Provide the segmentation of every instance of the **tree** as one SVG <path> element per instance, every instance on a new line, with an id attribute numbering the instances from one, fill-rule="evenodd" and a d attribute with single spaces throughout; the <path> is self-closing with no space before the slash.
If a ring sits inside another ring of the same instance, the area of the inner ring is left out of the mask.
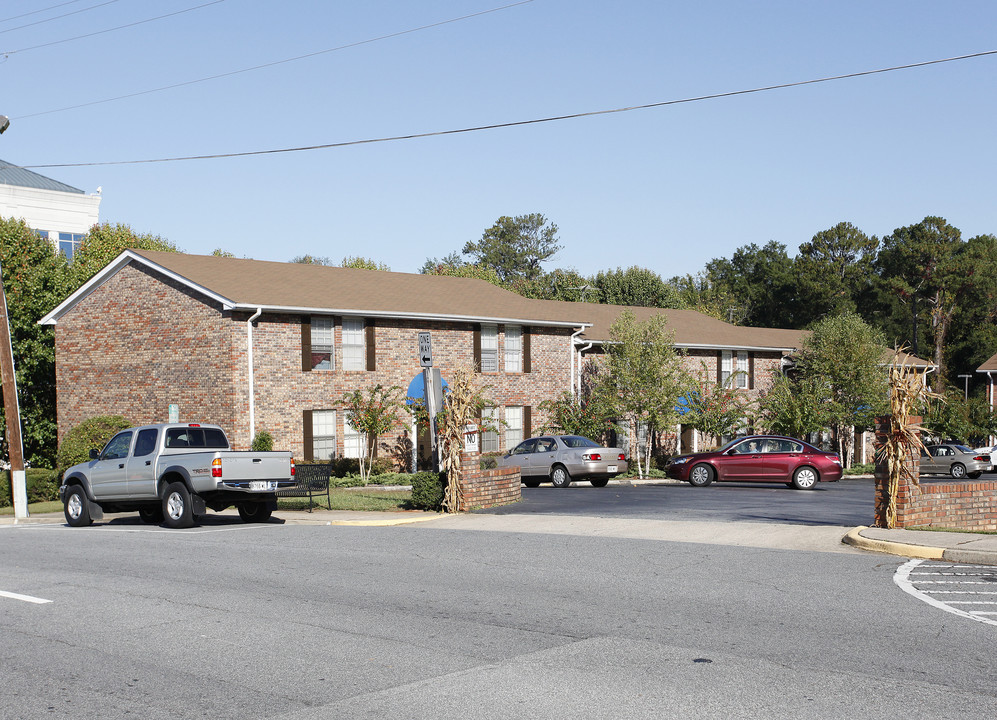
<path id="1" fill-rule="evenodd" d="M 924 410 L 923 426 L 926 432 L 938 437 L 940 441 L 953 440 L 975 446 L 991 435 L 997 434 L 997 416 L 992 412 L 988 402 L 981 398 L 972 397 L 967 399 L 961 389 L 950 388 L 947 392 L 928 401 Z"/>
<path id="2" fill-rule="evenodd" d="M 682 423 L 691 426 L 719 443 L 724 436 L 731 435 L 744 425 L 747 405 L 744 395 L 733 386 L 738 373 L 732 373 L 725 382 L 719 383 L 712 379 L 712 375 L 704 365 L 700 373 L 696 387 L 687 393 L 683 399 L 686 411 L 682 418 Z"/>
<path id="3" fill-rule="evenodd" d="M 221 248 L 216 248 L 211 254 L 216 257 L 231 258 L 235 257 L 234 253 L 225 250 Z"/>
<path id="4" fill-rule="evenodd" d="M 628 423 L 631 435 L 630 444 L 636 451 L 628 453 L 637 459 L 639 477 L 643 477 L 650 461 L 653 433 L 678 423 L 677 399 L 688 391 L 690 382 L 681 356 L 674 346 L 673 336 L 667 329 L 665 316 L 656 315 L 643 322 L 638 322 L 632 312 L 628 310 L 622 313 L 610 328 L 611 343 L 606 346 L 606 370 L 599 383 L 597 392 L 616 409 L 617 416 Z M 642 461 L 638 438 L 641 425 L 649 431 Z"/>
<path id="5" fill-rule="evenodd" d="M 331 266 L 334 264 L 328 256 L 313 256 L 309 254 L 297 256 L 291 260 L 291 263 L 320 265 L 325 266 Z"/>
<path id="6" fill-rule="evenodd" d="M 634 266 L 624 270 L 620 268 L 598 272 L 593 281 L 599 295 L 599 302 L 608 304 L 665 308 L 680 308 L 684 306 L 678 290 L 664 281 L 659 275 L 650 270 Z"/>
<path id="7" fill-rule="evenodd" d="M 763 247 L 752 244 L 738 248 L 730 260 L 721 258 L 712 260 L 707 264 L 706 269 L 710 284 L 736 299 L 744 316 L 744 325 L 765 327 L 803 327 L 793 314 L 796 308 L 796 280 L 793 269 L 793 261 L 787 254 L 785 245 L 771 241 Z"/>
<path id="8" fill-rule="evenodd" d="M 701 272 L 694 275 L 676 276 L 669 279 L 669 284 L 676 289 L 682 307 L 692 309 L 725 322 L 737 325 L 743 324 L 747 316 L 747 308 L 743 302 L 737 298 L 729 288 L 713 281 L 708 272 Z"/>
<path id="9" fill-rule="evenodd" d="M 532 279 L 541 274 L 541 264 L 551 258 L 561 249 L 557 236 L 558 227 L 541 214 L 534 213 L 515 217 L 501 216 L 493 226 L 484 231 L 480 240 L 466 242 L 462 252 L 473 258 L 474 262 L 494 269 L 503 283 L 510 283 L 519 278 Z"/>
<path id="10" fill-rule="evenodd" d="M 805 325 L 825 316 L 856 311 L 860 300 L 869 296 L 875 275 L 873 267 L 879 242 L 876 237 L 869 237 L 849 222 L 842 222 L 829 229 L 816 233 L 810 241 L 801 245 L 794 263 L 794 271 L 798 282 L 799 306 L 798 322 Z"/>
<path id="11" fill-rule="evenodd" d="M 372 465 L 371 461 L 375 454 L 379 437 L 400 422 L 400 415 L 404 407 L 401 388 L 397 386 L 386 387 L 378 383 L 365 393 L 359 389 L 345 394 L 341 400 L 346 414 L 346 420 L 352 428 L 363 436 L 362 451 L 359 459 L 361 478 L 365 484 L 369 481 Z"/>
<path id="12" fill-rule="evenodd" d="M 552 300 L 576 302 L 596 302 L 597 295 L 590 281 L 573 270 L 556 269 L 548 273 L 544 272 L 532 279 L 520 278 L 512 283 L 511 290 L 522 296 L 535 299 Z"/>
<path id="13" fill-rule="evenodd" d="M 887 396 L 887 375 L 885 358 L 888 352 L 883 334 L 869 325 L 856 314 L 848 313 L 820 320 L 813 327 L 810 335 L 803 342 L 799 354 L 800 375 L 804 382 L 826 383 L 828 392 L 826 407 L 828 420 L 835 432 L 839 445 L 839 451 L 846 467 L 851 467 L 851 454 L 854 442 L 852 427 L 871 427 L 875 416 L 881 413 Z"/>
<path id="14" fill-rule="evenodd" d="M 762 421 L 769 432 L 802 439 L 827 427 L 829 422 L 826 405 L 830 392 L 827 382 L 822 378 L 811 377 L 795 380 L 778 372 L 769 391 L 759 399 Z"/>
<path id="15" fill-rule="evenodd" d="M 500 287 L 507 287 L 494 268 L 483 265 L 467 263 L 461 260 L 454 253 L 442 260 L 428 259 L 420 270 L 421 274 L 480 279 Z"/>
<path id="16" fill-rule="evenodd" d="M 49 241 L 40 237 L 21 220 L 0 219 L 0 264 L 6 295 L 22 426 L 22 441 L 25 459 L 37 467 L 50 467 L 54 464 L 57 437 L 54 333 L 52 327 L 37 325 L 38 320 L 55 307 L 67 296 L 70 286 L 66 257 L 55 250 Z M 6 456 L 6 433 L 2 432 L 3 452 Z M 0 414 L 0 422 L 6 429 L 5 418 Z"/>
<path id="17" fill-rule="evenodd" d="M 362 269 L 384 271 L 390 271 L 391 269 L 388 265 L 368 258 L 357 256 L 345 256 L 340 264 L 341 267 L 345 268 Z"/>
<path id="18" fill-rule="evenodd" d="M 538 407 L 545 414 L 546 420 L 540 430 L 542 434 L 554 433 L 583 436 L 598 442 L 604 441 L 612 425 L 613 409 L 601 395 L 587 394 L 577 400 L 571 392 L 565 391 L 559 398 L 543 400 Z"/>
<path id="19" fill-rule="evenodd" d="M 93 226 L 85 237 L 70 266 L 70 274 L 73 290 L 80 287 L 126 249 L 133 249 L 180 252 L 176 245 L 158 236 L 149 234 L 136 234 L 128 225 L 103 223 Z"/>

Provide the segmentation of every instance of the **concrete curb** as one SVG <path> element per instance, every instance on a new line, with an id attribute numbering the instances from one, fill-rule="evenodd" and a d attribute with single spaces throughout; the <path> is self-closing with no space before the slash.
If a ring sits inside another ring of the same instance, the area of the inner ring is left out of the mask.
<path id="1" fill-rule="evenodd" d="M 941 548 L 915 545 L 889 541 L 866 538 L 861 535 L 861 531 L 868 529 L 868 526 L 859 526 L 850 531 L 844 536 L 841 542 L 866 550 L 914 558 L 938 560 L 943 559 L 945 550 Z"/>

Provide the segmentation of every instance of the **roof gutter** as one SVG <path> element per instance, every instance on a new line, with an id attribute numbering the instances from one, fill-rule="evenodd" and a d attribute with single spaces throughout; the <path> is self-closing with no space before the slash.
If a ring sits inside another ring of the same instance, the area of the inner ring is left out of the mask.
<path id="1" fill-rule="evenodd" d="M 263 312 L 262 308 L 257 308 L 254 314 L 246 321 L 247 333 L 248 380 L 249 412 L 249 444 L 246 446 L 251 449 L 253 440 L 255 437 L 255 398 L 254 365 L 253 323 Z"/>

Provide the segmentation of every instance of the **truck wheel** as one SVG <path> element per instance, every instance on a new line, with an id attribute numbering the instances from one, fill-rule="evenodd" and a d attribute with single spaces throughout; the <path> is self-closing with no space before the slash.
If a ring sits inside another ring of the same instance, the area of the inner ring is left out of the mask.
<path id="1" fill-rule="evenodd" d="M 142 521 L 149 524 L 160 524 L 164 521 L 162 506 L 158 506 L 139 509 L 139 516 Z"/>
<path id="2" fill-rule="evenodd" d="M 242 503 L 237 506 L 238 513 L 243 521 L 247 523 L 262 523 L 268 521 L 272 514 L 272 510 L 264 503 Z"/>
<path id="3" fill-rule="evenodd" d="M 190 493 L 182 482 L 174 482 L 168 486 L 162 501 L 162 510 L 165 523 L 168 527 L 176 529 L 188 528 L 193 525 L 193 516 Z"/>
<path id="4" fill-rule="evenodd" d="M 89 502 L 85 492 L 81 486 L 77 485 L 73 485 L 66 491 L 64 512 L 68 525 L 75 527 L 82 527 L 91 525 L 92 521 L 89 508 Z"/>

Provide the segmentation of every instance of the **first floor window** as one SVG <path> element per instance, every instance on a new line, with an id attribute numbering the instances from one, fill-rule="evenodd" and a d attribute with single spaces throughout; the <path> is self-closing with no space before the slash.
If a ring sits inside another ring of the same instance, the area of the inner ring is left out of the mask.
<path id="1" fill-rule="evenodd" d="M 364 320 L 360 318 L 344 318 L 342 328 L 343 370 L 352 371 L 365 370 L 364 337 Z"/>
<path id="2" fill-rule="evenodd" d="M 498 412 L 496 407 L 484 407 L 482 410 L 482 421 L 483 429 L 481 437 L 481 453 L 499 452 Z"/>
<path id="3" fill-rule="evenodd" d="M 523 426 L 523 408 L 520 406 L 509 406 L 505 408 L 505 438 L 506 448 L 510 449 L 514 447 L 524 439 Z"/>
<path id="4" fill-rule="evenodd" d="M 351 458 L 360 458 L 365 456 L 364 450 L 365 435 L 352 427 L 349 413 L 344 413 L 344 457 Z"/>
<path id="5" fill-rule="evenodd" d="M 313 317 L 311 321 L 311 370 L 333 370 L 334 325 L 331 317 Z"/>
<path id="6" fill-rule="evenodd" d="M 314 461 L 327 461 L 335 457 L 337 448 L 336 431 L 336 410 L 314 410 L 312 414 L 312 449 Z"/>

